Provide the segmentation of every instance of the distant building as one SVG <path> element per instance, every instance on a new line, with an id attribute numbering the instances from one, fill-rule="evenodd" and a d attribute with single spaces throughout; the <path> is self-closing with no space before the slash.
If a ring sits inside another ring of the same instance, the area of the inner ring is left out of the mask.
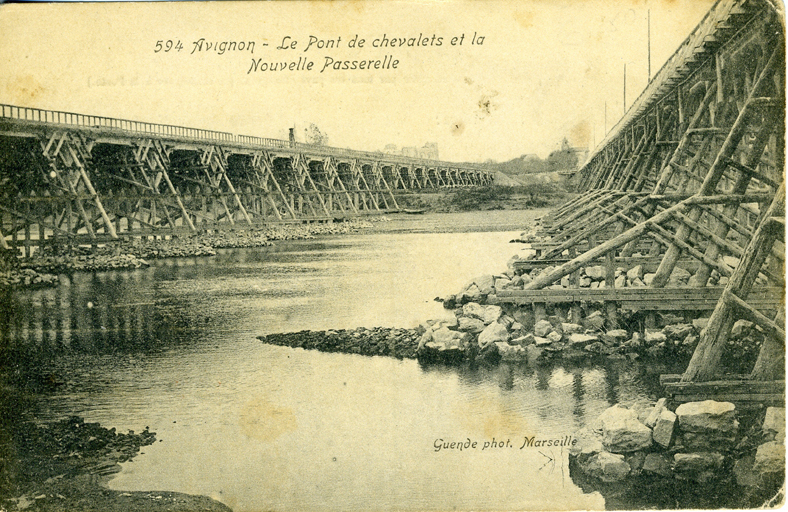
<path id="1" fill-rule="evenodd" d="M 394 144 L 388 144 L 384 147 L 383 152 L 387 154 L 396 154 L 399 152 L 397 146 Z"/>
<path id="2" fill-rule="evenodd" d="M 419 157 L 419 149 L 414 146 L 410 146 L 412 147 L 402 147 L 400 151 L 402 155 L 410 157 L 417 158 Z"/>
<path id="3" fill-rule="evenodd" d="M 423 147 L 419 149 L 419 158 L 438 160 L 439 158 L 438 147 L 437 143 L 426 143 Z"/>

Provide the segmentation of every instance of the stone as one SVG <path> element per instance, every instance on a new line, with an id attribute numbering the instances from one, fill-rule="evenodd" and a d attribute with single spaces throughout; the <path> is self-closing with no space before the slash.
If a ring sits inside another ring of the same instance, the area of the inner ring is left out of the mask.
<path id="1" fill-rule="evenodd" d="M 617 482 L 625 479 L 629 474 L 631 469 L 629 465 L 625 460 L 623 455 L 615 454 L 603 451 L 593 455 L 584 463 L 580 466 L 586 474 L 592 477 L 598 478 L 604 482 Z"/>
<path id="2" fill-rule="evenodd" d="M 610 330 L 605 333 L 601 335 L 601 340 L 606 343 L 615 344 L 619 344 L 624 342 L 629 338 L 629 334 L 627 330 L 623 329 L 613 329 L 615 330 Z"/>
<path id="3" fill-rule="evenodd" d="M 759 446 L 756 452 L 753 469 L 760 473 L 784 473 L 785 469 L 785 464 L 786 452 L 784 444 L 776 441 L 770 441 Z"/>
<path id="4" fill-rule="evenodd" d="M 685 403 L 678 406 L 675 413 L 678 417 L 680 427 L 683 432 L 704 433 L 728 433 L 735 432 L 738 428 L 738 423 L 735 418 L 735 405 L 729 402 L 719 402 L 711 400 Z"/>
<path id="5" fill-rule="evenodd" d="M 695 329 L 699 334 L 702 330 L 705 329 L 708 324 L 709 320 L 709 318 L 697 318 L 692 321 L 692 324 Z"/>
<path id="6" fill-rule="evenodd" d="M 674 268 L 669 279 L 670 284 L 675 286 L 678 285 L 686 285 L 688 282 L 691 276 L 690 272 L 678 266 Z"/>
<path id="7" fill-rule="evenodd" d="M 625 455 L 625 461 L 630 465 L 631 471 L 631 475 L 638 475 L 640 474 L 645 461 L 646 453 L 642 451 L 637 451 L 632 453 Z"/>
<path id="8" fill-rule="evenodd" d="M 485 312 L 485 307 L 476 302 L 470 302 L 463 305 L 462 310 L 462 316 L 480 319 L 483 320 Z"/>
<path id="9" fill-rule="evenodd" d="M 621 407 L 611 407 L 605 411 L 601 417 L 603 440 L 604 448 L 613 453 L 624 453 L 651 448 L 652 440 L 652 431 L 639 421 L 637 415 L 634 411 Z"/>
<path id="10" fill-rule="evenodd" d="M 466 288 L 460 295 L 461 301 L 466 302 L 477 302 L 481 299 L 482 295 L 479 289 L 475 284 L 471 284 L 470 287 Z"/>
<path id="11" fill-rule="evenodd" d="M 732 470 L 738 485 L 746 487 L 754 487 L 761 486 L 763 482 L 760 474 L 754 470 L 754 466 L 755 458 L 754 454 L 748 454 L 736 461 Z"/>
<path id="12" fill-rule="evenodd" d="M 729 280 L 730 279 L 726 276 L 722 276 L 719 278 L 718 285 L 720 286 L 724 286 L 728 284 Z"/>
<path id="13" fill-rule="evenodd" d="M 645 273 L 643 277 L 641 282 L 646 286 L 651 286 L 652 283 L 655 276 L 655 273 Z"/>
<path id="14" fill-rule="evenodd" d="M 533 363 L 537 361 L 541 357 L 543 353 L 543 349 L 534 344 L 531 344 L 525 347 L 527 356 L 528 363 Z"/>
<path id="15" fill-rule="evenodd" d="M 523 325 L 518 322 L 514 321 L 513 321 L 509 327 L 510 331 L 521 331 L 525 330 Z"/>
<path id="16" fill-rule="evenodd" d="M 686 336 L 693 333 L 694 329 L 692 325 L 684 323 L 677 324 L 667 325 L 662 331 L 665 335 L 667 339 L 672 341 L 677 340 L 682 340 L 686 338 Z"/>
<path id="17" fill-rule="evenodd" d="M 534 340 L 535 345 L 539 346 L 543 346 L 552 344 L 553 343 L 550 339 L 542 337 L 536 336 L 535 335 Z"/>
<path id="18" fill-rule="evenodd" d="M 552 341 L 550 342 L 556 343 L 561 341 L 563 336 L 559 333 L 555 331 L 551 331 L 546 337 L 548 339 Z"/>
<path id="19" fill-rule="evenodd" d="M 600 288 L 600 284 L 604 284 L 602 282 L 598 281 L 592 281 L 589 287 L 591 288 L 589 289 L 595 289 Z"/>
<path id="20" fill-rule="evenodd" d="M 484 275 L 478 277 L 474 279 L 474 283 L 478 288 L 482 295 L 488 295 L 494 293 L 494 275 Z"/>
<path id="21" fill-rule="evenodd" d="M 644 423 L 647 427 L 652 428 L 656 425 L 658 419 L 661 413 L 665 409 L 667 402 L 667 398 L 660 398 L 657 402 L 653 409 L 647 417 Z"/>
<path id="22" fill-rule="evenodd" d="M 626 272 L 626 275 L 629 280 L 640 279 L 644 278 L 644 270 L 642 265 L 637 265 Z"/>
<path id="23" fill-rule="evenodd" d="M 457 348 L 464 349 L 463 344 L 469 340 L 470 335 L 467 333 L 462 333 L 448 329 L 447 327 L 442 327 L 432 332 L 432 343 L 438 346 L 432 348 L 435 348 L 442 349 Z"/>
<path id="24" fill-rule="evenodd" d="M 634 279 L 628 282 L 628 283 L 630 287 L 643 287 L 647 286 L 643 280 L 639 279 Z"/>
<path id="25" fill-rule="evenodd" d="M 570 286 L 570 281 L 569 276 L 565 276 L 561 278 L 561 282 L 560 283 L 563 288 L 569 288 Z"/>
<path id="26" fill-rule="evenodd" d="M 487 325 L 497 321 L 502 315 L 502 307 L 495 305 L 489 305 L 485 306 L 482 318 L 483 322 Z"/>
<path id="27" fill-rule="evenodd" d="M 581 332 L 583 331 L 583 326 L 579 324 L 573 323 L 562 323 L 562 329 L 563 333 L 568 335 Z"/>
<path id="28" fill-rule="evenodd" d="M 644 335 L 644 341 L 650 345 L 666 341 L 667 338 L 663 332 L 646 329 Z"/>
<path id="29" fill-rule="evenodd" d="M 651 453 L 647 454 L 643 464 L 642 471 L 648 473 L 655 474 L 660 476 L 667 477 L 672 475 L 672 465 L 670 460 L 667 455 L 660 453 Z"/>
<path id="30" fill-rule="evenodd" d="M 522 276 L 514 276 L 511 280 L 510 287 L 513 288 L 522 288 L 522 287 L 524 283 L 524 277 Z"/>
<path id="31" fill-rule="evenodd" d="M 681 443 L 685 450 L 700 451 L 718 451 L 727 450 L 735 446 L 736 436 L 735 432 L 726 433 L 724 432 L 718 432 L 714 433 L 710 432 L 703 433 L 691 432 L 684 432 L 681 436 Z"/>
<path id="32" fill-rule="evenodd" d="M 525 347 L 534 343 L 536 339 L 532 333 L 527 333 L 524 335 L 510 340 L 510 343 L 517 344 Z"/>
<path id="33" fill-rule="evenodd" d="M 652 440 L 664 448 L 668 448 L 672 442 L 675 424 L 677 419 L 677 415 L 667 409 L 662 409 L 662 410 L 657 420 L 652 432 Z"/>
<path id="34" fill-rule="evenodd" d="M 534 335 L 538 337 L 546 337 L 553 329 L 552 324 L 547 320 L 539 320 L 534 327 Z"/>
<path id="35" fill-rule="evenodd" d="M 616 277 L 614 281 L 614 284 L 616 288 L 622 288 L 626 287 L 627 283 L 627 279 L 625 275 L 621 275 L 617 277 Z"/>
<path id="36" fill-rule="evenodd" d="M 591 287 L 590 286 L 593 281 L 589 277 L 585 276 L 582 276 L 578 281 L 579 287 L 584 288 L 586 288 Z"/>
<path id="37" fill-rule="evenodd" d="M 515 310 L 512 314 L 513 318 L 522 325 L 524 330 L 531 330 L 535 323 L 533 311 L 530 310 L 530 308 L 524 308 L 520 307 Z"/>
<path id="38" fill-rule="evenodd" d="M 750 321 L 741 319 L 736 321 L 733 326 L 730 334 L 732 338 L 740 339 L 744 337 L 749 333 L 752 328 L 754 324 Z"/>
<path id="39" fill-rule="evenodd" d="M 523 287 L 533 281 L 532 277 L 527 274 L 524 274 L 518 277 L 522 278 L 521 279 L 521 283 Z"/>
<path id="40" fill-rule="evenodd" d="M 605 319 L 601 312 L 595 311 L 583 319 L 583 325 L 589 330 L 602 330 L 605 323 Z"/>
<path id="41" fill-rule="evenodd" d="M 510 279 L 496 278 L 494 284 L 495 290 L 499 290 L 506 289 L 511 287 L 512 282 Z"/>
<path id="42" fill-rule="evenodd" d="M 469 332 L 474 334 L 478 334 L 484 330 L 485 326 L 484 322 L 477 318 L 463 316 L 459 318 L 459 323 L 458 330 L 462 332 Z"/>
<path id="43" fill-rule="evenodd" d="M 786 420 L 785 422 L 786 409 L 777 407 L 768 407 L 765 416 L 762 428 L 764 435 L 770 440 L 781 442 L 784 442 L 786 431 Z"/>
<path id="44" fill-rule="evenodd" d="M 588 427 L 583 427 L 575 433 L 574 438 L 577 442 L 571 445 L 569 449 L 570 455 L 577 457 L 589 456 L 604 451 L 601 434 Z"/>
<path id="45" fill-rule="evenodd" d="M 606 354 L 612 351 L 606 345 L 600 342 L 594 342 L 583 347 L 585 351 L 592 353 L 599 354 Z"/>
<path id="46" fill-rule="evenodd" d="M 637 349 L 641 348 L 643 346 L 643 342 L 639 333 L 634 331 L 630 340 L 625 343 L 628 348 Z"/>
<path id="47" fill-rule="evenodd" d="M 696 452 L 694 453 L 675 453 L 674 458 L 673 471 L 679 478 L 701 482 L 706 482 L 714 477 L 722 466 L 724 458 L 719 452 Z"/>
<path id="48" fill-rule="evenodd" d="M 590 266 L 585 268 L 585 272 L 586 276 L 587 276 L 593 280 L 599 280 L 604 279 L 605 275 L 605 271 L 604 267 L 600 266 Z"/>
<path id="49" fill-rule="evenodd" d="M 506 342 L 509 337 L 508 331 L 504 325 L 495 322 L 487 326 L 478 336 L 478 345 L 482 349 L 496 342 Z"/>
<path id="50" fill-rule="evenodd" d="M 526 350 L 522 346 L 514 345 L 514 346 L 504 342 L 496 342 L 495 344 L 497 347 L 501 360 L 512 361 L 519 361 L 526 360 L 527 356 Z"/>
<path id="51" fill-rule="evenodd" d="M 574 333 L 569 336 L 569 342 L 573 345 L 584 345 L 598 341 L 598 337 L 594 335 L 583 334 L 579 333 Z"/>

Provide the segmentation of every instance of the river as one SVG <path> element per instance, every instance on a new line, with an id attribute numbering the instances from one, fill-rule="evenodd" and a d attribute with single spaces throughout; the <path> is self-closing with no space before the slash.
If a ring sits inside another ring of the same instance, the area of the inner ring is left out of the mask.
<path id="1" fill-rule="evenodd" d="M 30 384 L 12 409 L 15 414 L 42 421 L 74 415 L 120 430 L 151 428 L 159 440 L 141 451 L 109 484 L 112 489 L 177 491 L 212 496 L 239 512 L 266 510 L 604 509 L 604 499 L 597 493 L 585 494 L 570 480 L 566 447 L 521 447 L 527 437 L 550 439 L 566 437 L 614 402 L 650 398 L 656 373 L 620 360 L 603 364 L 526 366 L 505 364 L 492 368 L 421 367 L 417 361 L 314 352 L 262 344 L 255 336 L 277 332 L 383 326 L 412 327 L 424 320 L 449 314 L 433 297 L 456 292 L 473 276 L 505 270 L 506 261 L 523 247 L 509 243 L 521 231 L 405 233 L 392 226 L 378 232 L 277 244 L 265 249 L 221 250 L 216 257 L 160 260 L 141 270 L 75 274 L 56 289 L 16 292 L 1 300 L 6 305 L 0 317 L 0 337 L 14 363 Z M 440 449 L 442 442 L 477 442 L 466 449 Z M 407 221 L 411 227 L 436 221 L 427 216 Z M 446 217 L 446 226 L 456 225 L 457 218 Z"/>

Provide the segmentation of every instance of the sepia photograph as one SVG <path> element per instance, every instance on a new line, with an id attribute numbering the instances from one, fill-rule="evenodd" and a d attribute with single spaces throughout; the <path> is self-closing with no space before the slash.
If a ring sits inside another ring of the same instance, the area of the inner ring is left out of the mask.
<path id="1" fill-rule="evenodd" d="M 0 3 L 0 512 L 259 512 L 775 509 L 785 505 L 785 6 L 782 0 L 302 0 L 275 1 L 47 2 Z"/>

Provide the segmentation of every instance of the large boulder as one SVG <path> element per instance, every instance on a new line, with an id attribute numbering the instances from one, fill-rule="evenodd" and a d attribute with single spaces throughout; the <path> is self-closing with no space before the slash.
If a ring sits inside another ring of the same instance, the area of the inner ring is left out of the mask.
<path id="1" fill-rule="evenodd" d="M 642 469 L 643 472 L 650 473 L 665 477 L 668 476 L 672 476 L 672 462 L 665 453 L 650 453 L 646 455 Z"/>
<path id="2" fill-rule="evenodd" d="M 495 344 L 497 347 L 501 360 L 510 361 L 522 361 L 527 359 L 527 354 L 525 348 L 519 345 L 511 345 L 505 342 L 496 342 Z"/>
<path id="3" fill-rule="evenodd" d="M 674 429 L 677 418 L 677 415 L 667 409 L 662 409 L 651 434 L 654 442 L 665 448 L 669 447 L 673 438 Z"/>
<path id="4" fill-rule="evenodd" d="M 605 278 L 605 271 L 604 267 L 600 266 L 590 266 L 585 268 L 585 274 L 593 280 L 600 280 Z"/>
<path id="5" fill-rule="evenodd" d="M 598 341 L 598 337 L 595 335 L 591 335 L 578 333 L 574 333 L 569 336 L 569 342 L 573 345 L 579 345 L 581 346 Z"/>
<path id="6" fill-rule="evenodd" d="M 673 470 L 677 477 L 687 480 L 691 480 L 699 482 L 706 482 L 715 477 L 719 472 L 724 460 L 722 454 L 715 452 L 697 452 L 693 453 L 675 453 L 674 460 Z"/>
<path id="7" fill-rule="evenodd" d="M 510 340 L 509 343 L 514 344 L 520 345 L 525 347 L 534 343 L 536 339 L 532 333 L 527 333 L 524 335 Z"/>
<path id="8" fill-rule="evenodd" d="M 679 405 L 676 411 L 680 426 L 683 432 L 705 433 L 715 433 L 722 432 L 726 433 L 735 432 L 738 428 L 738 423 L 735 418 L 735 405 L 729 402 L 719 402 L 712 400 L 697 402 L 690 402 Z"/>
<path id="9" fill-rule="evenodd" d="M 432 340 L 427 345 L 440 350 L 455 349 L 459 349 L 463 350 L 467 348 L 470 338 L 470 334 L 451 330 L 446 327 L 442 327 L 432 332 Z"/>
<path id="10" fill-rule="evenodd" d="M 667 339 L 672 341 L 679 340 L 684 340 L 688 335 L 693 333 L 694 329 L 692 325 L 684 323 L 668 325 L 662 331 L 665 335 Z"/>
<path id="11" fill-rule="evenodd" d="M 478 288 L 482 295 L 489 295 L 494 293 L 494 289 L 495 279 L 493 275 L 484 275 L 478 277 L 474 279 L 474 283 Z"/>
<path id="12" fill-rule="evenodd" d="M 482 295 L 480 290 L 476 284 L 471 284 L 460 293 L 458 298 L 460 302 L 477 302 L 482 299 Z"/>
<path id="13" fill-rule="evenodd" d="M 785 417 L 786 413 L 786 408 L 768 407 L 766 412 L 762 428 L 765 437 L 770 440 L 781 442 L 785 441 L 786 427 Z"/>
<path id="14" fill-rule="evenodd" d="M 563 333 L 568 335 L 576 333 L 579 333 L 583 331 L 583 326 L 579 324 L 573 323 L 562 323 L 561 325 Z"/>
<path id="15" fill-rule="evenodd" d="M 494 322 L 487 326 L 478 336 L 478 346 L 483 349 L 492 344 L 499 342 L 508 342 L 509 334 L 507 329 L 504 325 Z"/>
<path id="16" fill-rule="evenodd" d="M 539 320 L 534 327 L 534 335 L 540 337 L 546 337 L 553 329 L 552 324 L 547 320 Z"/>
<path id="17" fill-rule="evenodd" d="M 477 334 L 483 331 L 485 327 L 484 322 L 479 318 L 463 316 L 459 318 L 459 323 L 458 330 L 462 332 L 468 332 L 473 334 Z"/>
<path id="18" fill-rule="evenodd" d="M 584 427 L 575 433 L 574 437 L 575 443 L 570 446 L 569 451 L 570 455 L 580 458 L 584 458 L 591 455 L 604 451 L 602 440 L 603 440 L 601 433 L 595 431 L 588 427 Z"/>
<path id="19" fill-rule="evenodd" d="M 627 340 L 630 336 L 628 331 L 624 329 L 612 329 L 601 335 L 601 340 L 606 343 L 613 344 L 620 344 Z"/>
<path id="20" fill-rule="evenodd" d="M 463 305 L 462 310 L 462 316 L 472 318 L 476 318 L 480 320 L 483 320 L 485 312 L 485 306 L 480 305 L 478 302 L 470 302 Z"/>
<path id="21" fill-rule="evenodd" d="M 652 443 L 652 431 L 640 422 L 636 413 L 629 409 L 614 406 L 603 412 L 599 419 L 601 426 L 603 438 L 603 444 L 606 450 L 615 453 L 624 453 L 648 449 Z"/>
<path id="22" fill-rule="evenodd" d="M 705 451 L 726 449 L 732 446 L 735 441 L 738 428 L 738 423 L 735 418 L 735 406 L 731 403 L 708 400 L 701 402 L 693 402 L 682 404 L 676 409 L 679 424 L 682 434 L 683 445 L 688 449 Z"/>
<path id="23" fill-rule="evenodd" d="M 642 265 L 637 265 L 626 272 L 626 275 L 629 280 L 642 279 L 644 275 L 644 270 Z"/>
<path id="24" fill-rule="evenodd" d="M 588 460 L 581 464 L 582 470 L 588 475 L 599 479 L 605 482 L 617 482 L 625 479 L 629 474 L 631 469 L 629 465 L 625 460 L 624 456 L 603 451 L 595 454 L 588 458 Z"/>
<path id="25" fill-rule="evenodd" d="M 779 473 L 784 473 L 785 467 L 786 450 L 784 444 L 780 442 L 770 441 L 759 446 L 755 456 L 755 462 L 753 468 L 758 472 L 762 474 Z"/>
<path id="26" fill-rule="evenodd" d="M 462 316 L 479 319 L 486 325 L 493 323 L 501 317 L 502 311 L 501 307 L 496 305 L 482 305 L 472 302 L 464 305 L 462 311 Z"/>

